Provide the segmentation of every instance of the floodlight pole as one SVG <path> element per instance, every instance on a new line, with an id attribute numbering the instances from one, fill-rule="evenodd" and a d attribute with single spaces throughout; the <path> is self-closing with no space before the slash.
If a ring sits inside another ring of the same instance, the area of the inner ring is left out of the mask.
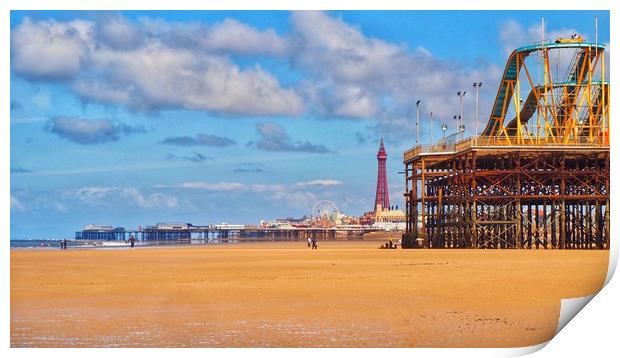
<path id="1" fill-rule="evenodd" d="M 421 100 L 418 100 L 416 103 L 416 146 L 418 146 L 419 142 L 419 106 L 421 102 Z"/>

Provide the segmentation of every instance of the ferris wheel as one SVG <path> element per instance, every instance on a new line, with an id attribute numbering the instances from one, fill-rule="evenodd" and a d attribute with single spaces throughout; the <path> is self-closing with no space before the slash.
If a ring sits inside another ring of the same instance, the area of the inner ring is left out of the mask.
<path id="1" fill-rule="evenodd" d="M 316 219 L 325 220 L 331 222 L 335 222 L 338 216 L 339 212 L 337 207 L 335 203 L 329 200 L 321 200 L 314 204 L 312 211 L 312 218 Z"/>

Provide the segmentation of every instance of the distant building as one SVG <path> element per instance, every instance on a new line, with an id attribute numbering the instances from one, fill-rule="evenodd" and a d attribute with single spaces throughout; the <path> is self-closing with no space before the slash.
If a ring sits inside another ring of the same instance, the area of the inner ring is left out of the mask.
<path id="1" fill-rule="evenodd" d="M 339 213 L 337 219 L 337 225 L 340 226 L 345 226 L 349 225 L 358 226 L 360 225 L 360 218 L 358 217 L 349 216 L 341 213 Z"/>
<path id="2" fill-rule="evenodd" d="M 383 138 L 381 138 L 380 145 L 377 155 L 378 166 L 378 170 L 376 187 L 375 208 L 379 205 L 385 208 L 390 207 L 389 192 L 386 169 L 387 153 L 384 146 Z"/>
<path id="3" fill-rule="evenodd" d="M 224 223 L 220 224 L 212 225 L 212 228 L 220 230 L 241 230 L 245 228 L 245 225 L 243 224 L 233 224 Z"/>
<path id="4" fill-rule="evenodd" d="M 404 222 L 376 222 L 376 223 L 372 225 L 372 227 L 380 230 L 387 231 L 404 231 L 406 228 L 406 223 Z"/>
<path id="5" fill-rule="evenodd" d="M 360 226 L 360 218 L 346 215 L 346 214 L 339 212 L 335 212 L 331 218 L 321 217 L 304 216 L 300 218 L 295 218 L 291 217 L 287 218 L 280 218 L 270 221 L 261 220 L 258 227 L 263 228 L 290 229 L 299 228 L 316 228 L 320 227 L 324 228 L 333 227 L 344 227 L 352 225 Z"/>
<path id="6" fill-rule="evenodd" d="M 162 222 L 156 224 L 156 228 L 159 230 L 188 230 L 192 225 L 191 223 L 177 222 Z"/>
<path id="7" fill-rule="evenodd" d="M 117 240 L 124 237 L 125 233 L 125 229 L 121 227 L 114 228 L 113 226 L 105 225 L 87 224 L 81 232 L 76 233 L 76 239 L 84 240 L 107 241 L 112 241 Z"/>
<path id="8" fill-rule="evenodd" d="M 373 220 L 374 219 L 372 226 L 378 228 L 389 231 L 396 230 L 404 230 L 406 227 L 406 214 L 401 210 L 399 210 L 395 207 L 384 209 L 379 205 L 375 209 Z"/>
<path id="9" fill-rule="evenodd" d="M 146 241 L 177 240 L 191 240 L 191 232 L 192 224 L 184 222 L 161 222 L 153 226 L 148 226 L 145 228 L 141 228 L 142 239 Z"/>
<path id="10" fill-rule="evenodd" d="M 402 223 L 406 222 L 406 213 L 401 210 L 399 210 L 394 207 L 386 209 L 383 209 L 379 206 L 374 213 L 375 223 L 382 222 L 392 222 L 397 223 L 402 222 Z"/>
<path id="11" fill-rule="evenodd" d="M 308 217 L 304 215 L 303 217 L 299 218 L 287 217 L 289 218 L 278 218 L 274 221 L 277 223 L 287 223 L 293 225 L 302 225 L 306 223 L 308 219 Z"/>
<path id="12" fill-rule="evenodd" d="M 384 145 L 383 139 L 381 139 L 379 150 L 377 154 L 378 167 L 377 182 L 377 186 L 374 210 L 370 212 L 365 212 L 359 222 L 364 225 L 369 225 L 382 230 L 404 230 L 406 226 L 406 214 L 402 210 L 398 210 L 398 206 L 390 206 L 389 195 L 389 190 L 387 182 L 386 166 L 387 154 Z"/>
<path id="13" fill-rule="evenodd" d="M 84 226 L 84 231 L 91 231 L 95 232 L 96 231 L 100 232 L 104 232 L 113 231 L 114 230 L 113 226 L 105 225 L 88 224 Z"/>

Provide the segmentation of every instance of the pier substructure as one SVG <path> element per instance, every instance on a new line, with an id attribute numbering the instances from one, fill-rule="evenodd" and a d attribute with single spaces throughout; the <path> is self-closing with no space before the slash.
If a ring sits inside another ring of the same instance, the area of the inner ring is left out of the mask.
<path id="1" fill-rule="evenodd" d="M 403 239 L 403 247 L 450 248 L 575 249 L 609 249 L 610 234 L 609 185 L 610 156 L 609 148 L 591 147 L 578 148 L 562 147 L 480 147 L 472 146 L 462 151 L 430 153 L 411 153 L 405 155 L 407 229 Z"/>

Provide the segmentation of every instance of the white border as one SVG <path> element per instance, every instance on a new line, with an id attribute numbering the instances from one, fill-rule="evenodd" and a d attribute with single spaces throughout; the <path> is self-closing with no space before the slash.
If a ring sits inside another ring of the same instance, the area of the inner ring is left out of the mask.
<path id="1" fill-rule="evenodd" d="M 45 9 L 67 10 L 80 9 L 102 10 L 131 9 L 151 10 L 234 9 L 378 9 L 413 9 L 424 10 L 439 9 L 472 10 L 490 9 L 499 10 L 558 9 L 570 10 L 610 10 L 611 39 L 615 39 L 616 31 L 615 14 L 616 2 L 608 1 L 587 2 L 570 0 L 552 3 L 535 0 L 523 0 L 516 2 L 480 1 L 442 1 L 438 0 L 419 2 L 386 0 L 378 1 L 346 1 L 342 0 L 322 1 L 303 0 L 292 2 L 273 0 L 252 1 L 246 0 L 231 0 L 206 3 L 188 0 L 176 0 L 172 2 L 137 0 L 120 2 L 105 0 L 73 1 L 68 0 L 5 0 L 0 3 L 0 22 L 2 29 L 0 40 L 3 70 L 0 74 L 2 99 L 2 116 L 0 120 L 0 130 L 3 144 L 0 148 L 3 163 L 0 172 L 3 188 L 1 193 L 3 237 L 5 241 L 0 252 L 2 294 L 0 298 L 2 345 L 13 356 L 45 355 L 62 357 L 84 355 L 99 357 L 106 357 L 112 352 L 106 349 L 8 349 L 10 342 L 10 311 L 9 298 L 10 288 L 9 239 L 10 191 L 9 183 L 10 97 L 9 74 L 10 10 Z M 609 352 L 617 351 L 615 330 L 619 316 L 618 307 L 620 287 L 616 280 L 603 289 L 603 293 L 593 298 L 590 305 L 537 355 L 543 356 L 568 355 L 609 356 Z M 300 356 L 333 355 L 345 353 L 364 355 L 388 354 L 397 356 L 416 355 L 439 357 L 455 355 L 468 357 L 518 355 L 534 352 L 547 344 L 519 349 L 392 349 L 349 349 L 345 352 L 334 349 L 267 349 L 182 349 L 148 349 L 137 351 L 130 349 L 117 349 L 113 351 L 115 355 L 127 356 L 137 353 L 159 356 L 178 354 L 201 356 L 207 354 L 227 357 L 242 354 L 274 357 L 295 355 Z M 618 245 L 614 239 L 620 237 L 612 221 L 612 247 L 610 251 L 610 267 L 606 283 L 612 278 L 617 261 Z M 613 179 L 618 170 L 619 161 L 612 161 L 611 175 Z M 612 142 L 617 144 L 619 139 L 612 121 Z M 617 91 L 612 91 L 612 103 L 617 103 Z M 611 71 L 611 83 L 616 83 L 616 72 Z M 612 158 L 616 158 L 617 150 L 612 145 Z M 612 203 L 617 196 L 615 191 L 611 191 Z M 610 65 L 616 62 L 612 52 Z M 614 120 L 614 107 L 610 109 Z M 617 216 L 612 210 L 612 219 Z M 610 47 L 613 52 L 616 43 Z"/>

